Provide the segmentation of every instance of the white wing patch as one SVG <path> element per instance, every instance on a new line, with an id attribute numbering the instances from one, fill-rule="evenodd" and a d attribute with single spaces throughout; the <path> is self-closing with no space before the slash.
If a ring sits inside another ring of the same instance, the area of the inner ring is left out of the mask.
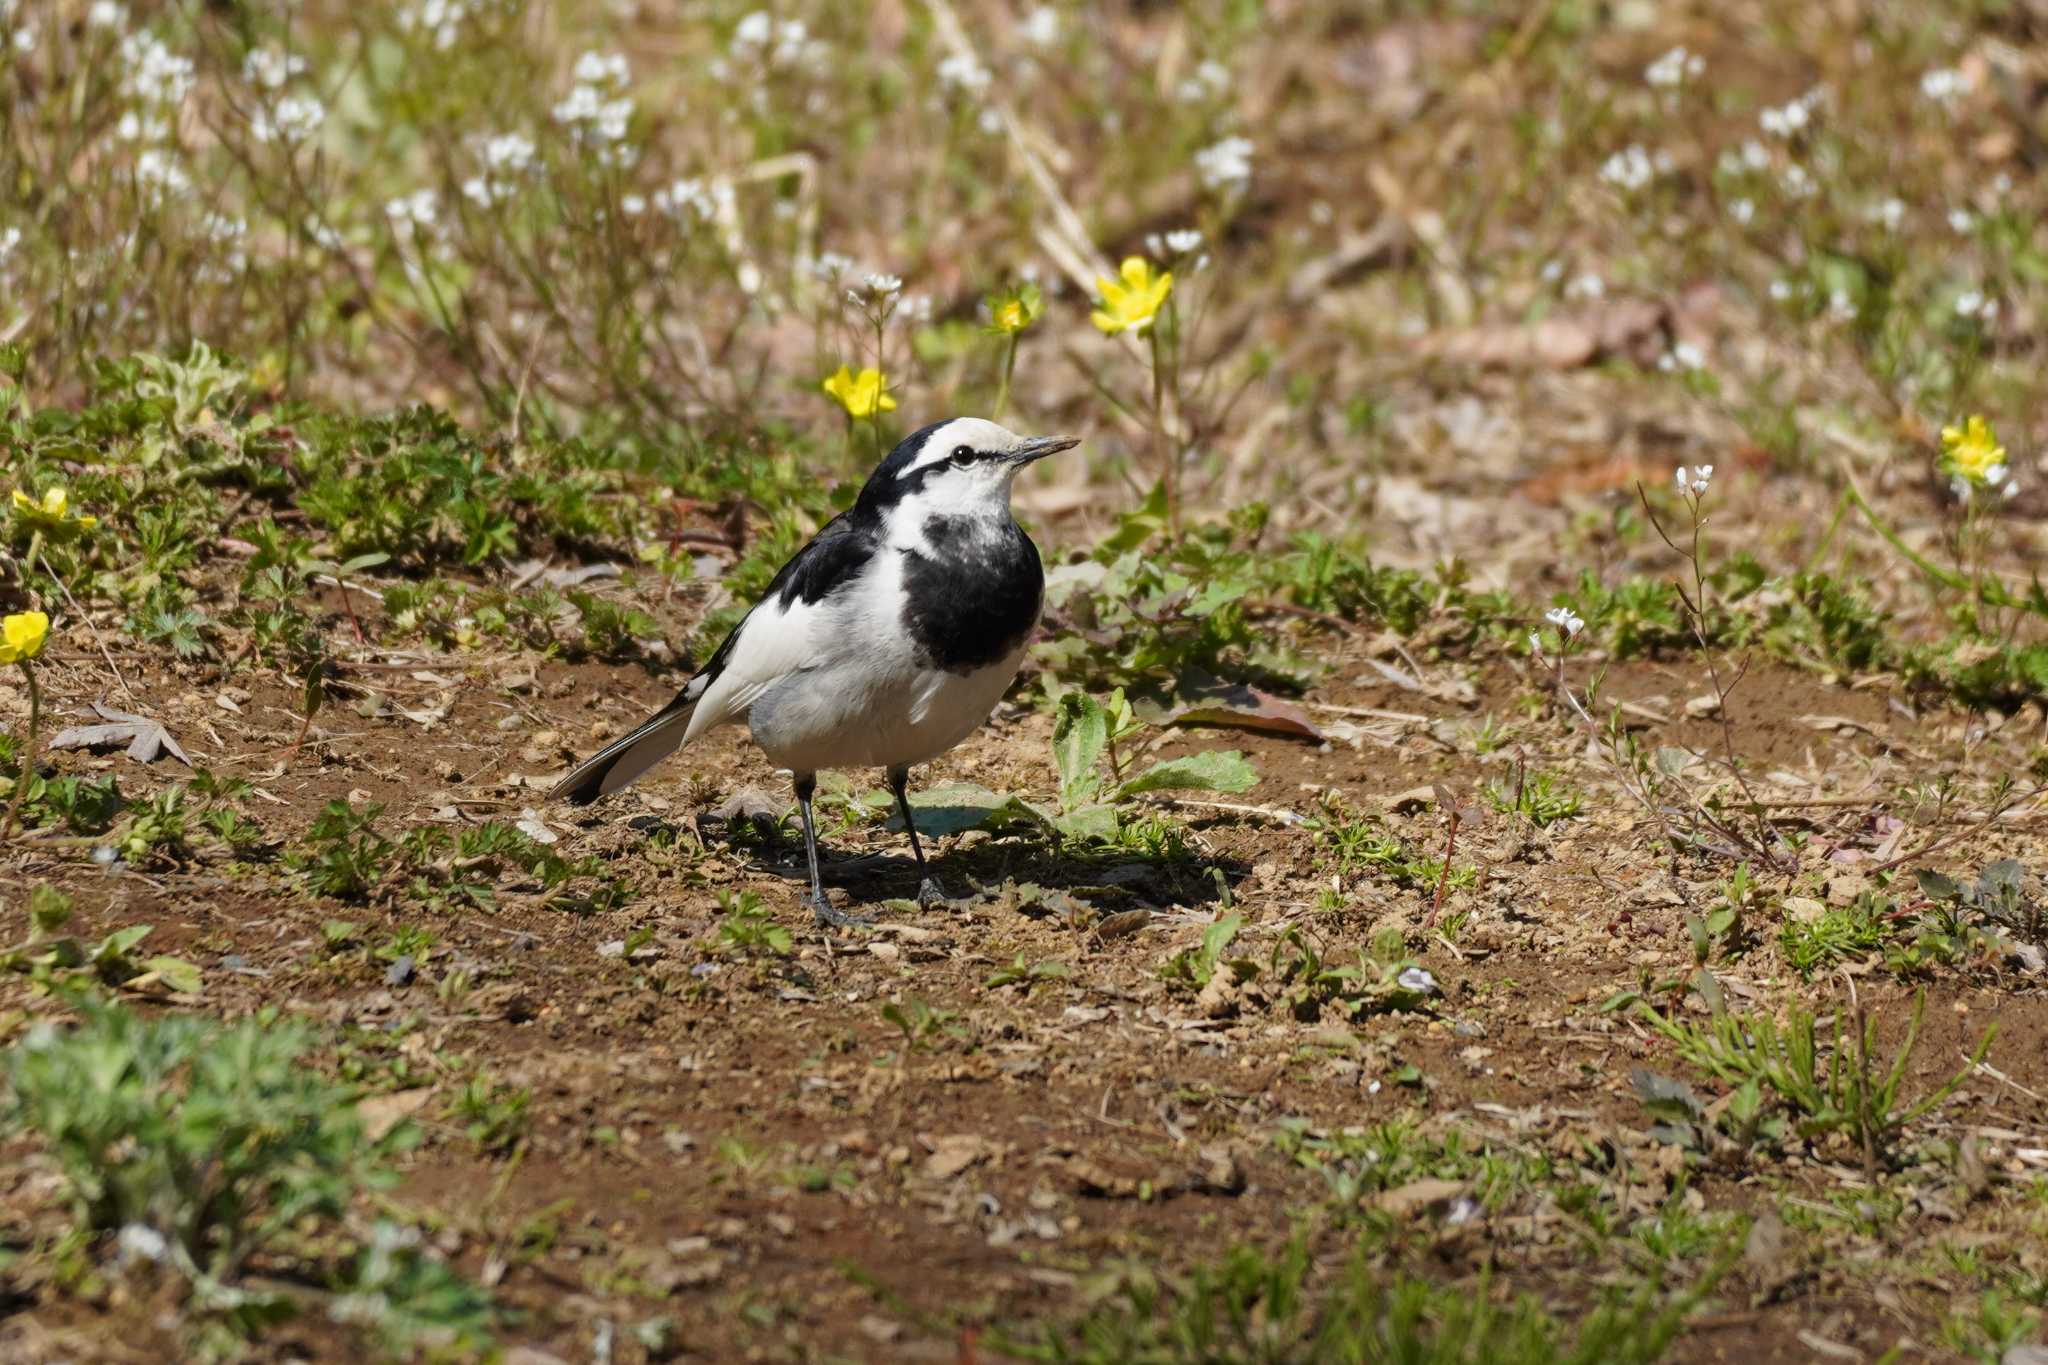
<path id="1" fill-rule="evenodd" d="M 697 705 L 683 742 L 687 743 L 711 729 L 744 716 L 761 694 L 786 676 L 818 663 L 830 647 L 829 597 L 815 604 L 793 599 L 786 608 L 777 600 L 762 601 L 741 623 L 731 651 L 717 677 L 709 683 Z"/>

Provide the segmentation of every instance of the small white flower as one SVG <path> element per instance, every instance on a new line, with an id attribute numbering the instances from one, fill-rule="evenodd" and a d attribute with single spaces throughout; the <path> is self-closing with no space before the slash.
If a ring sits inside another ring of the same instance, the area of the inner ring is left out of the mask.
<path id="1" fill-rule="evenodd" d="M 1567 607 L 1555 607 L 1546 612 L 1544 620 L 1563 631 L 1567 637 L 1575 637 L 1584 627 L 1584 620 Z"/>
<path id="2" fill-rule="evenodd" d="M 166 121 L 153 115 L 145 115 L 133 109 L 125 111 L 116 125 L 116 135 L 120 140 L 130 142 L 156 141 L 169 137 L 169 126 Z"/>
<path id="3" fill-rule="evenodd" d="M 1952 108 L 1955 104 L 1969 89 L 1969 82 L 1961 72 L 1953 68 L 1935 68 L 1924 73 L 1920 82 L 1920 91 L 1924 97 L 1946 109 Z"/>
<path id="4" fill-rule="evenodd" d="M 863 280 L 864 287 L 878 299 L 886 299 L 900 292 L 902 288 L 902 280 L 898 276 L 881 273 L 868 273 Z"/>
<path id="5" fill-rule="evenodd" d="M 744 55 L 765 47 L 771 41 L 774 30 L 774 21 L 766 11 L 754 11 L 743 17 L 735 26 L 731 41 L 731 48 L 735 55 Z"/>
<path id="6" fill-rule="evenodd" d="M 430 189 L 421 189 L 409 195 L 396 197 L 388 201 L 385 207 L 386 214 L 393 222 L 394 229 L 402 236 L 414 236 L 418 229 L 432 227 L 437 220 L 438 208 L 436 194 Z"/>
<path id="7" fill-rule="evenodd" d="M 266 113 L 259 111 L 252 117 L 251 134 L 259 143 L 305 141 L 320 129 L 326 116 L 324 105 L 314 96 L 293 94 L 280 99 L 273 111 Z"/>
<path id="8" fill-rule="evenodd" d="M 1831 292 L 1829 300 L 1829 314 L 1835 320 L 1841 322 L 1853 321 L 1858 315 L 1859 309 L 1854 299 L 1846 290 L 1837 288 Z"/>
<path id="9" fill-rule="evenodd" d="M 988 87 L 992 78 L 988 70 L 969 54 L 957 53 L 949 56 L 939 63 L 936 74 L 941 85 L 968 95 L 978 95 Z"/>
<path id="10" fill-rule="evenodd" d="M 1679 45 L 1666 52 L 1644 70 L 1645 82 L 1654 88 L 1674 89 L 1704 73 L 1704 58 L 1690 52 L 1685 46 Z"/>
<path id="11" fill-rule="evenodd" d="M 1816 193 L 1817 185 L 1810 173 L 1799 162 L 1789 162 L 1781 173 L 1781 184 L 1786 194 L 1793 198 L 1808 198 Z"/>
<path id="12" fill-rule="evenodd" d="M 1599 174 L 1601 179 L 1626 191 L 1638 190 L 1648 185 L 1656 175 L 1655 166 L 1649 153 L 1639 144 L 1634 144 L 1609 156 L 1600 167 Z"/>
<path id="13" fill-rule="evenodd" d="M 35 31 L 26 24 L 14 31 L 12 35 L 12 46 L 17 54 L 25 56 L 33 53 L 36 43 Z"/>
<path id="14" fill-rule="evenodd" d="M 1537 633 L 1532 632 L 1528 637 L 1528 645 L 1532 654 L 1540 656 L 1543 652 L 1541 639 Z"/>
<path id="15" fill-rule="evenodd" d="M 1893 196 L 1881 202 L 1872 209 L 1872 218 L 1879 223 L 1888 231 L 1897 232 L 1903 222 L 1906 210 L 1905 202 Z"/>
<path id="16" fill-rule="evenodd" d="M 1564 291 L 1566 298 L 1596 300 L 1605 296 L 1606 288 L 1603 279 L 1597 274 L 1589 272 L 1578 276 L 1568 283 Z"/>
<path id="17" fill-rule="evenodd" d="M 1411 966 L 1402 970 L 1397 976 L 1397 984 L 1409 991 L 1424 995 L 1434 995 L 1440 993 L 1440 988 L 1436 979 L 1429 971 L 1417 966 Z"/>
<path id="18" fill-rule="evenodd" d="M 1181 82 L 1174 93 L 1183 103 L 1199 103 L 1209 100 L 1220 99 L 1230 93 L 1233 81 L 1229 68 L 1221 63 L 1211 59 L 1202 62 L 1190 77 Z"/>
<path id="19" fill-rule="evenodd" d="M 345 240 L 339 231 L 322 221 L 317 215 L 309 213 L 303 221 L 303 228 L 308 240 L 328 251 L 340 250 L 345 244 Z"/>
<path id="20" fill-rule="evenodd" d="M 1700 497 L 1708 491 L 1714 468 L 1710 463 L 1691 468 L 1679 466 L 1675 472 L 1675 483 L 1680 497 Z"/>
<path id="21" fill-rule="evenodd" d="M 178 164 L 173 153 L 161 148 L 147 148 L 137 156 L 135 174 L 138 185 L 151 193 L 153 199 L 182 194 L 190 189 L 190 181 Z"/>
<path id="22" fill-rule="evenodd" d="M 1202 245 L 1203 235 L 1199 230 L 1191 228 L 1171 230 L 1164 235 L 1164 245 L 1168 253 L 1175 255 L 1186 255 L 1195 251 Z"/>
<path id="23" fill-rule="evenodd" d="M 1752 199 L 1745 197 L 1732 201 L 1729 206 L 1729 212 L 1738 224 L 1746 226 L 1752 222 L 1755 211 L 1755 205 Z"/>
<path id="24" fill-rule="evenodd" d="M 1783 302 L 1792 298 L 1794 291 L 1792 284 L 1787 280 L 1781 278 L 1772 280 L 1768 287 L 1769 296 L 1773 301 Z"/>
<path id="25" fill-rule="evenodd" d="M 260 88 L 274 90 L 281 88 L 292 78 L 305 72 L 307 65 L 305 57 L 295 53 L 288 54 L 274 47 L 251 48 L 245 55 L 242 68 L 243 79 Z"/>
<path id="26" fill-rule="evenodd" d="M 1194 159 L 1199 180 L 1209 190 L 1238 190 L 1247 185 L 1252 173 L 1252 159 L 1256 148 L 1250 140 L 1240 136 L 1231 136 L 1195 153 Z"/>
<path id="27" fill-rule="evenodd" d="M 578 83 L 588 85 L 624 85 L 629 82 L 630 72 L 626 58 L 620 53 L 601 54 L 594 51 L 585 51 L 578 59 L 572 71 L 573 79 Z"/>
<path id="28" fill-rule="evenodd" d="M 1762 171 L 1770 165 L 1771 159 L 1770 152 L 1762 143 L 1754 139 L 1746 139 L 1740 151 L 1740 161 L 1745 168 L 1752 171 Z"/>
<path id="29" fill-rule="evenodd" d="M 485 166 L 493 172 L 520 174 L 530 168 L 536 153 L 536 148 L 532 140 L 519 133 L 505 133 L 489 137 L 482 145 L 481 153 Z"/>
<path id="30" fill-rule="evenodd" d="M 1958 207 L 1949 211 L 1947 221 L 1952 231 L 1958 234 L 1969 234 L 1975 227 L 1975 217 L 1966 209 Z"/>
<path id="31" fill-rule="evenodd" d="M 104 29 L 111 29 L 123 26 L 126 21 L 126 8 L 117 0 L 96 0 L 87 10 L 86 20 L 89 27 Z"/>
<path id="32" fill-rule="evenodd" d="M 1954 309 L 1957 314 L 1967 318 L 1976 316 L 1986 308 L 1987 301 L 1982 293 L 1976 290 L 1967 290 L 1957 296 L 1954 302 Z"/>
<path id="33" fill-rule="evenodd" d="M 139 1261 L 163 1262 L 171 1251 L 168 1239 L 154 1227 L 138 1222 L 130 1222 L 122 1227 L 117 1236 L 116 1246 L 118 1259 L 124 1263 Z"/>
<path id="34" fill-rule="evenodd" d="M 1052 5 L 1041 5 L 1032 11 L 1019 27 L 1019 34 L 1026 42 L 1041 48 L 1052 46 L 1060 38 L 1061 20 L 1058 12 Z"/>
<path id="35" fill-rule="evenodd" d="M 11 226 L 0 231 L 0 263 L 4 263 L 13 253 L 23 239 L 23 233 L 19 227 Z"/>
<path id="36" fill-rule="evenodd" d="M 1690 371 L 1702 369 L 1706 363 L 1706 356 L 1699 346 L 1690 341 L 1679 340 L 1659 359 L 1659 369 L 1669 372 L 1681 370 Z"/>
<path id="37" fill-rule="evenodd" d="M 626 193 L 621 196 L 620 203 L 620 212 L 626 217 L 636 217 L 641 215 L 647 207 L 647 201 L 644 196 L 634 193 Z"/>

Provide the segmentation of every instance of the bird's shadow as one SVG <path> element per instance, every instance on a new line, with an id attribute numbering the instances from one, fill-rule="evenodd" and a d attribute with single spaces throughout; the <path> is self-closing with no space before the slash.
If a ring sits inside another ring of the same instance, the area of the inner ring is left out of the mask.
<path id="1" fill-rule="evenodd" d="M 1000 834 L 959 849 L 950 838 L 925 837 L 926 870 L 953 899 L 998 899 L 1009 889 L 1030 886 L 1060 892 L 1105 914 L 1172 905 L 1199 907 L 1224 902 L 1251 869 L 1239 860 L 1180 851 L 1155 852 L 1114 845 L 1092 844 L 1033 830 Z M 858 904 L 917 898 L 920 882 L 917 864 L 909 851 L 854 852 L 837 845 L 846 835 L 820 839 L 820 875 L 827 888 L 844 888 Z M 748 857 L 751 869 L 805 886 L 809 876 L 802 836 L 785 822 L 761 821 L 698 822 L 699 837 Z"/>

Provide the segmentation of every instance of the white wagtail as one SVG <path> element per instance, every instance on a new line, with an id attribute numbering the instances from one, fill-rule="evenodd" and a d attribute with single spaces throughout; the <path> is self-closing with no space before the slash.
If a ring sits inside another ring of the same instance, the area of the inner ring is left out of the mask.
<path id="1" fill-rule="evenodd" d="M 624 788 L 677 748 L 718 725 L 743 719 L 769 760 L 793 772 L 811 878 L 810 905 L 821 923 L 867 922 L 832 907 L 822 889 L 812 808 L 816 772 L 823 768 L 882 767 L 910 836 L 925 903 L 944 895 L 929 877 L 907 797 L 908 770 L 953 748 L 983 722 L 1014 679 L 1040 613 L 1043 577 L 1038 550 L 1012 517 L 1009 492 L 1019 469 L 1079 442 L 1064 438 L 1024 438 L 984 419 L 960 418 L 929 425 L 905 438 L 870 476 L 852 507 L 829 521 L 776 575 L 763 596 L 668 706 L 576 767 L 550 793 L 580 804 Z"/>

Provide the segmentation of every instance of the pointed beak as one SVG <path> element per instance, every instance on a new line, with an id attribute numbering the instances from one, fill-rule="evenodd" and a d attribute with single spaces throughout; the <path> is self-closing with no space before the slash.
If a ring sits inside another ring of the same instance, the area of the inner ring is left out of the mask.
<path id="1" fill-rule="evenodd" d="M 1027 464 L 1056 453 L 1070 449 L 1080 444 L 1080 438 L 1052 437 L 1035 437 L 1024 440 L 1014 451 L 1012 457 L 1019 464 Z"/>

